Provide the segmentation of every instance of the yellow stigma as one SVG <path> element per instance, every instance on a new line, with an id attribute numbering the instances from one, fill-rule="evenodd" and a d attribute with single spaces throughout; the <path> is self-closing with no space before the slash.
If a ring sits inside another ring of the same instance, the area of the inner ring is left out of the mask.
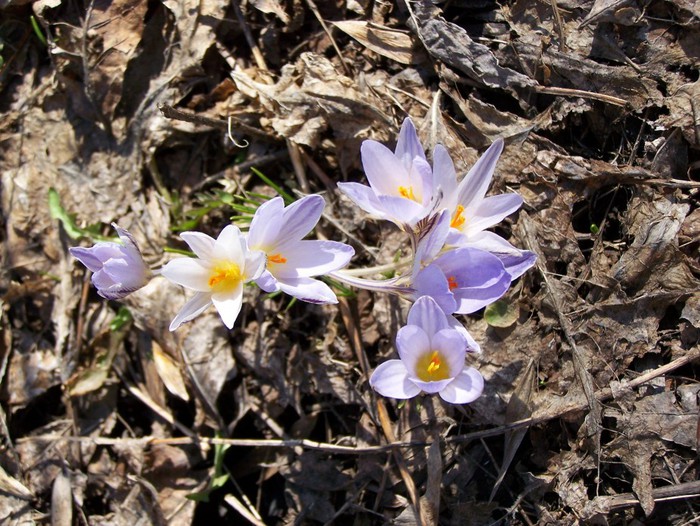
<path id="1" fill-rule="evenodd" d="M 451 221 L 450 226 L 453 228 L 460 229 L 463 225 L 465 223 L 465 219 L 463 213 L 465 208 L 461 205 L 458 205 L 456 210 Z"/>
<path id="2" fill-rule="evenodd" d="M 447 279 L 448 283 L 448 287 L 450 291 L 451 291 L 458 287 L 459 286 L 458 284 L 455 276 L 449 276 Z"/>
<path id="3" fill-rule="evenodd" d="M 450 373 L 449 368 L 443 357 L 441 356 L 440 352 L 435 350 L 424 355 L 418 360 L 416 368 L 416 373 L 419 379 L 423 381 L 438 381 L 450 378 Z"/>
<path id="4" fill-rule="evenodd" d="M 213 292 L 229 292 L 238 287 L 243 277 L 240 267 L 235 263 L 228 261 L 219 261 L 212 267 L 208 283 Z"/>
<path id="5" fill-rule="evenodd" d="M 287 259 L 283 257 L 280 253 L 279 253 L 269 256 L 268 257 L 268 263 L 272 263 L 283 264 L 287 262 Z"/>
<path id="6" fill-rule="evenodd" d="M 407 188 L 401 185 L 398 189 L 400 195 L 405 198 L 410 200 L 417 201 L 416 197 L 414 193 L 412 185 Z"/>

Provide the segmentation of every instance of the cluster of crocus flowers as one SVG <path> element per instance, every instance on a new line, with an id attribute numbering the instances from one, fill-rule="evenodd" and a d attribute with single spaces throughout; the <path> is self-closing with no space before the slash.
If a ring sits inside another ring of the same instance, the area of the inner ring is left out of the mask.
<path id="1" fill-rule="evenodd" d="M 374 141 L 365 141 L 360 152 L 369 186 L 353 183 L 341 183 L 338 188 L 361 208 L 376 218 L 392 221 L 409 235 L 414 252 L 409 272 L 387 283 L 387 291 L 398 291 L 415 303 L 409 313 L 407 325 L 400 330 L 395 343 L 401 360 L 390 360 L 379 365 L 369 382 L 381 395 L 402 399 L 410 398 L 420 393 L 439 393 L 444 400 L 453 403 L 467 403 L 480 396 L 484 380 L 475 369 L 463 366 L 467 350 L 474 350 L 473 339 L 452 315 L 472 313 L 499 299 L 507 290 L 512 282 L 534 264 L 536 254 L 516 248 L 500 236 L 487 230 L 520 208 L 524 200 L 514 193 L 485 197 L 504 144 L 501 138 L 495 141 L 462 180 L 458 183 L 455 167 L 446 149 L 439 144 L 434 150 L 432 169 L 428 162 L 412 122 L 406 118 L 394 152 Z M 378 290 L 380 285 L 338 271 L 333 276 L 350 284 Z"/>
<path id="2" fill-rule="evenodd" d="M 232 225 L 225 226 L 216 239 L 202 232 L 183 232 L 180 236 L 195 256 L 172 259 L 158 272 L 168 280 L 194 292 L 169 325 L 172 331 L 214 305 L 225 326 L 232 329 L 243 305 L 245 285 L 252 282 L 265 292 L 283 292 L 308 303 L 337 303 L 334 291 L 318 277 L 326 275 L 357 287 L 401 295 L 413 303 L 406 323 L 397 334 L 396 345 L 400 358 L 381 363 L 370 377 L 370 385 L 383 396 L 404 399 L 423 393 L 438 394 L 445 402 L 467 404 L 481 395 L 485 381 L 477 370 L 464 364 L 468 354 L 480 348 L 454 315 L 473 313 L 501 297 L 513 281 L 534 264 L 535 254 L 516 248 L 496 234 L 487 230 L 521 207 L 523 198 L 514 193 L 485 197 L 503 147 L 503 140 L 496 140 L 460 182 L 447 149 L 436 145 L 430 166 L 411 119 L 405 119 L 394 152 L 376 141 L 366 140 L 361 147 L 362 162 L 369 184 L 339 183 L 338 188 L 364 210 L 376 218 L 391 221 L 410 236 L 413 260 L 401 264 L 407 271 L 390 280 L 380 281 L 362 278 L 343 270 L 354 254 L 353 248 L 341 242 L 305 239 L 318 223 L 326 203 L 320 195 L 310 195 L 286 206 L 281 197 L 272 198 L 257 208 L 247 233 Z M 130 233 L 114 225 L 122 242 L 101 242 L 90 248 L 71 248 L 71 253 L 93 272 L 92 281 L 100 295 L 107 299 L 119 299 L 145 285 L 152 275 Z"/>

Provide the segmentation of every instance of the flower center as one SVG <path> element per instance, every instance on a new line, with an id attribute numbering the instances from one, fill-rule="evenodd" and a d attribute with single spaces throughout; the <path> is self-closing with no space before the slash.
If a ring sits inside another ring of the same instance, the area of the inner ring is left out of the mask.
<path id="1" fill-rule="evenodd" d="M 448 283 L 448 287 L 450 291 L 454 290 L 454 289 L 459 287 L 459 285 L 455 276 L 449 276 L 447 279 Z"/>
<path id="2" fill-rule="evenodd" d="M 279 253 L 268 256 L 268 263 L 284 264 L 288 260 Z"/>
<path id="3" fill-rule="evenodd" d="M 463 226 L 465 222 L 465 218 L 463 214 L 464 210 L 464 206 L 458 205 L 456 210 L 452 218 L 450 225 L 452 228 L 459 229 Z"/>
<path id="4" fill-rule="evenodd" d="M 398 190 L 400 195 L 405 198 L 410 200 L 417 201 L 414 191 L 412 186 L 407 187 L 409 188 L 403 186 L 399 186 Z"/>
<path id="5" fill-rule="evenodd" d="M 451 377 L 449 367 L 444 358 L 439 351 L 435 350 L 425 354 L 417 361 L 416 374 L 420 380 L 428 382 L 431 381 L 438 381 L 447 379 Z"/>
<path id="6" fill-rule="evenodd" d="M 243 276 L 239 265 L 229 261 L 218 261 L 214 266 L 211 271 L 208 283 L 213 292 L 230 292 L 237 288 L 241 281 Z"/>

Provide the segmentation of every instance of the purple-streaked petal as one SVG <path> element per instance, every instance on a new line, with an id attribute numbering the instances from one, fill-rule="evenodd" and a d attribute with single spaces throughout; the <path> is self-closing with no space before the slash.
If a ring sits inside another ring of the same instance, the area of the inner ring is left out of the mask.
<path id="1" fill-rule="evenodd" d="M 415 325 L 421 327 L 431 340 L 436 333 L 448 328 L 446 316 L 444 312 L 433 298 L 429 296 L 423 296 L 416 300 L 409 312 L 407 322 L 410 325 Z"/>
<path id="2" fill-rule="evenodd" d="M 385 146 L 373 140 L 365 140 L 361 146 L 361 155 L 363 167 L 369 184 L 377 195 L 399 195 L 399 187 L 409 185 L 408 174 L 406 166 Z"/>
<path id="3" fill-rule="evenodd" d="M 475 400 L 482 394 L 484 386 L 484 380 L 482 375 L 474 368 L 470 367 L 466 367 L 445 388 L 441 390 L 439 394 L 442 399 L 449 403 L 458 404 L 464 404 L 469 403 Z"/>
<path id="4" fill-rule="evenodd" d="M 423 296 L 428 296 L 435 300 L 442 310 L 447 314 L 453 313 L 457 307 L 457 303 L 452 292 L 450 291 L 447 279 L 441 269 L 435 265 L 431 264 L 418 272 L 413 281 L 412 286 L 415 291 L 414 297 L 417 299 Z"/>
<path id="5" fill-rule="evenodd" d="M 206 260 L 211 260 L 215 242 L 213 238 L 206 234 L 200 232 L 190 231 L 188 232 L 182 232 L 179 236 L 183 239 L 198 258 Z"/>
<path id="6" fill-rule="evenodd" d="M 177 284 L 197 291 L 204 292 L 210 291 L 209 280 L 211 276 L 211 269 L 204 263 L 200 260 L 195 258 L 182 257 L 169 261 L 161 270 L 161 274 L 170 281 Z"/>
<path id="7" fill-rule="evenodd" d="M 396 338 L 396 347 L 401 360 L 411 374 L 415 374 L 416 365 L 420 357 L 431 351 L 430 340 L 429 336 L 423 328 L 417 325 L 405 325 L 398 330 Z"/>
<path id="8" fill-rule="evenodd" d="M 280 289 L 287 294 L 309 303 L 320 304 L 334 304 L 338 302 L 337 297 L 330 287 L 321 281 L 307 277 L 291 278 L 278 279 L 278 284 Z"/>
<path id="9" fill-rule="evenodd" d="M 114 283 L 121 284 L 123 290 L 133 291 L 142 287 L 148 279 L 148 269 L 142 264 L 140 260 L 135 262 L 122 259 L 111 259 L 105 262 L 102 271 L 110 277 Z"/>
<path id="10" fill-rule="evenodd" d="M 286 263 L 268 263 L 269 270 L 278 278 L 287 277 L 309 277 L 321 275 L 340 269 L 346 266 L 354 254 L 354 249 L 350 246 L 343 243 L 333 241 L 304 240 L 287 244 L 280 248 L 280 255 L 286 259 Z"/>
<path id="11" fill-rule="evenodd" d="M 243 286 L 240 283 L 232 292 L 220 293 L 216 293 L 211 296 L 211 300 L 218 312 L 224 324 L 228 329 L 232 329 L 241 309 L 242 305 Z"/>
<path id="12" fill-rule="evenodd" d="M 201 292 L 197 292 L 191 299 L 186 302 L 171 323 L 169 329 L 170 331 L 174 331 L 183 323 L 193 319 L 204 311 L 211 305 L 211 297 L 209 294 Z"/>
<path id="13" fill-rule="evenodd" d="M 458 187 L 458 203 L 462 205 L 465 209 L 469 209 L 471 205 L 483 199 L 490 184 L 497 161 L 503 149 L 503 140 L 499 138 L 495 141 L 479 159 L 460 183 Z"/>
<path id="14" fill-rule="evenodd" d="M 384 218 L 385 214 L 375 193 L 370 187 L 356 183 L 338 183 L 336 187 L 341 191 L 361 208 L 366 212 L 378 218 Z"/>
<path id="15" fill-rule="evenodd" d="M 400 159 L 404 166 L 408 167 L 413 160 L 417 157 L 426 160 L 424 150 L 421 144 L 414 125 L 410 118 L 406 118 L 403 122 L 398 139 L 395 151 L 396 157 Z"/>
<path id="16" fill-rule="evenodd" d="M 506 217 L 510 215 L 519 209 L 523 202 L 522 197 L 514 193 L 491 196 L 486 198 L 480 202 L 475 208 L 470 210 L 470 215 L 466 217 L 464 228 L 464 232 L 468 235 L 477 233 L 490 227 L 500 222 Z"/>
<path id="17" fill-rule="evenodd" d="M 275 197 L 259 206 L 255 213 L 251 222 L 247 238 L 248 246 L 252 249 L 268 249 L 275 245 L 278 239 L 278 235 L 283 225 L 283 216 L 284 202 L 281 197 Z"/>
<path id="18" fill-rule="evenodd" d="M 370 386 L 378 392 L 382 396 L 399 399 L 409 399 L 419 394 L 422 390 L 408 379 L 408 372 L 403 363 L 399 360 L 388 360 L 377 367 L 370 377 Z"/>
<path id="19" fill-rule="evenodd" d="M 431 341 L 431 348 L 440 352 L 447 364 L 451 377 L 455 377 L 464 367 L 464 363 L 468 343 L 462 332 L 449 328 L 440 331 L 434 335 Z"/>
<path id="20" fill-rule="evenodd" d="M 427 264 L 437 256 L 444 246 L 448 235 L 450 231 L 450 214 L 449 210 L 445 209 L 438 216 L 429 232 L 419 241 L 415 256 L 416 260 L 422 264 Z"/>
<path id="21" fill-rule="evenodd" d="M 242 235 L 238 227 L 234 225 L 227 225 L 219 235 L 215 242 L 212 252 L 212 259 L 217 260 L 228 261 L 236 264 L 244 270 L 245 265 L 245 256 L 247 251 L 247 247 L 245 239 Z"/>
<path id="22" fill-rule="evenodd" d="M 283 213 L 283 224 L 278 236 L 278 242 L 284 242 L 290 240 L 300 240 L 304 237 L 315 227 L 321 216 L 325 205 L 325 201 L 322 196 L 314 194 L 306 196 L 286 207 Z"/>
<path id="23" fill-rule="evenodd" d="M 81 262 L 86 267 L 91 271 L 94 272 L 101 270 L 104 262 L 93 254 L 93 247 L 89 248 L 77 247 L 71 247 L 69 250 L 70 254 Z"/>

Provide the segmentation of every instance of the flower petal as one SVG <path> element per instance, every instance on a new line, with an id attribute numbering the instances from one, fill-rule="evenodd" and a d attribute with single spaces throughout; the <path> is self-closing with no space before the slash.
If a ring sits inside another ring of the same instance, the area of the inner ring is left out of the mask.
<path id="1" fill-rule="evenodd" d="M 411 398 L 419 394 L 421 389 L 408 379 L 408 373 L 403 363 L 399 360 L 388 360 L 377 367 L 370 377 L 370 386 L 383 396 L 399 399 L 406 399 Z"/>
<path id="2" fill-rule="evenodd" d="M 471 211 L 471 215 L 467 218 L 464 230 L 467 235 L 479 232 L 496 224 L 519 209 L 523 202 L 522 196 L 514 193 L 491 196 L 485 198 Z"/>
<path id="3" fill-rule="evenodd" d="M 455 377 L 464 368 L 464 364 L 468 343 L 466 338 L 461 331 L 455 330 L 451 328 L 447 328 L 436 333 L 431 340 L 431 349 L 440 351 L 441 355 L 445 359 L 451 377 Z"/>
<path id="4" fill-rule="evenodd" d="M 111 259 L 105 262 L 102 271 L 111 277 L 113 282 L 121 284 L 123 290 L 132 292 L 142 287 L 148 279 L 148 270 L 140 261 L 131 261 L 124 259 Z"/>
<path id="5" fill-rule="evenodd" d="M 338 302 L 337 297 L 330 287 L 321 281 L 307 277 L 291 278 L 278 279 L 279 288 L 284 292 L 305 302 L 320 304 L 333 304 Z"/>
<path id="6" fill-rule="evenodd" d="M 183 323 L 193 319 L 204 311 L 211 305 L 211 297 L 209 294 L 201 292 L 197 292 L 191 299 L 186 302 L 171 323 L 169 329 L 170 331 L 174 331 Z"/>
<path id="7" fill-rule="evenodd" d="M 266 255 L 263 251 L 247 251 L 245 258 L 244 282 L 248 282 L 256 279 L 265 271 L 266 265 Z"/>
<path id="8" fill-rule="evenodd" d="M 420 203 L 414 201 L 403 197 L 399 197 L 380 195 L 378 198 L 380 209 L 384 214 L 385 218 L 393 222 L 403 229 L 405 225 L 412 227 L 429 213 L 429 208 L 425 207 Z"/>
<path id="9" fill-rule="evenodd" d="M 451 378 L 443 380 L 435 381 L 423 381 L 418 378 L 409 375 L 409 380 L 417 386 L 423 391 L 429 394 L 434 394 L 439 392 L 443 390 L 452 380 Z"/>
<path id="10" fill-rule="evenodd" d="M 251 222 L 247 239 L 249 248 L 257 250 L 266 250 L 273 247 L 277 242 L 279 233 L 283 224 L 283 216 L 284 202 L 281 197 L 275 197 L 260 205 L 256 211 Z"/>
<path id="11" fill-rule="evenodd" d="M 450 214 L 449 210 L 445 209 L 438 216 L 429 232 L 420 240 L 417 247 L 415 259 L 422 264 L 428 264 L 437 256 L 444 246 L 448 235 L 450 231 Z"/>
<path id="12" fill-rule="evenodd" d="M 265 270 L 259 277 L 255 279 L 255 283 L 264 291 L 268 293 L 275 292 L 280 290 L 280 286 L 277 280 L 269 271 Z"/>
<path id="13" fill-rule="evenodd" d="M 406 118 L 403 122 L 399 135 L 395 151 L 395 156 L 402 161 L 407 168 L 412 163 L 414 158 L 418 157 L 426 161 L 424 150 L 421 144 L 414 125 L 410 118 Z"/>
<path id="14" fill-rule="evenodd" d="M 308 234 L 315 226 L 318 222 L 325 206 L 325 201 L 322 196 L 314 194 L 304 197 L 286 207 L 283 213 L 283 222 L 278 237 L 278 242 L 282 242 L 290 240 L 300 240 Z"/>
<path id="15" fill-rule="evenodd" d="M 461 404 L 469 403 L 475 400 L 482 394 L 484 386 L 484 381 L 483 377 L 475 368 L 467 367 L 444 388 L 440 392 L 440 397 L 448 403 Z"/>
<path id="16" fill-rule="evenodd" d="M 457 303 L 452 292 L 449 288 L 449 284 L 442 270 L 436 264 L 431 264 L 418 272 L 413 280 L 412 286 L 415 291 L 414 297 L 417 299 L 423 296 L 428 296 L 435 300 L 442 310 L 447 314 L 452 314 L 457 308 Z"/>
<path id="17" fill-rule="evenodd" d="M 377 195 L 390 195 L 399 196 L 399 186 L 406 186 L 409 182 L 407 168 L 387 147 L 373 140 L 365 140 L 361 146 L 361 155 L 363 167 L 369 184 Z"/>
<path id="18" fill-rule="evenodd" d="M 333 241 L 303 240 L 292 243 L 286 243 L 284 247 L 280 247 L 280 255 L 286 259 L 286 263 L 273 263 L 268 260 L 268 268 L 277 278 L 292 277 L 308 277 L 322 275 L 337 270 L 346 266 L 354 254 L 354 249 L 350 246 L 343 243 Z"/>
<path id="19" fill-rule="evenodd" d="M 467 330 L 457 319 L 450 315 L 447 316 L 448 325 L 453 329 L 461 333 L 465 338 L 467 342 L 467 352 L 481 353 L 481 349 L 479 344 L 478 344 Z"/>
<path id="20" fill-rule="evenodd" d="M 242 305 L 243 287 L 240 283 L 232 292 L 222 293 L 216 293 L 211 296 L 211 300 L 218 312 L 224 324 L 227 328 L 232 329 L 235 322 L 240 312 Z"/>
<path id="21" fill-rule="evenodd" d="M 476 311 L 501 297 L 510 285 L 510 276 L 499 259 L 490 253 L 481 250 L 470 248 L 458 248 L 449 251 L 437 258 L 433 264 L 440 268 L 451 284 L 452 292 L 457 303 L 456 313 L 466 314 Z"/>
<path id="22" fill-rule="evenodd" d="M 424 355 L 431 351 L 430 340 L 429 336 L 423 328 L 417 325 L 405 325 L 398 330 L 396 338 L 396 347 L 401 360 L 404 364 L 411 375 L 415 375 L 417 361 Z"/>
<path id="23" fill-rule="evenodd" d="M 490 184 L 496 164 L 504 146 L 503 140 L 499 138 L 495 141 L 479 159 L 462 180 L 458 187 L 458 203 L 462 205 L 465 209 L 469 209 L 471 205 L 479 202 L 483 199 Z"/>
<path id="24" fill-rule="evenodd" d="M 217 260 L 229 261 L 236 264 L 243 269 L 245 265 L 245 254 L 247 251 L 247 246 L 245 240 L 237 226 L 233 225 L 227 225 L 219 235 L 215 242 L 212 252 L 212 259 Z"/>
<path id="25" fill-rule="evenodd" d="M 194 258 L 183 257 L 169 261 L 161 270 L 161 274 L 170 281 L 177 284 L 197 291 L 204 292 L 210 291 L 209 281 L 210 275 L 210 268 L 201 260 Z"/>
<path id="26" fill-rule="evenodd" d="M 440 145 L 436 145 L 433 154 L 433 170 L 434 199 L 437 209 L 446 208 L 450 211 L 455 210 L 457 203 L 457 192 L 456 171 L 452 159 L 444 146 Z"/>
<path id="27" fill-rule="evenodd" d="M 189 231 L 180 233 L 180 237 L 183 239 L 198 258 L 206 260 L 211 260 L 215 241 L 213 238 L 206 234 L 194 231 Z"/>
<path id="28" fill-rule="evenodd" d="M 470 236 L 467 241 L 468 246 L 489 252 L 499 258 L 510 275 L 512 280 L 516 279 L 535 264 L 537 257 L 535 253 L 527 250 L 520 250 L 498 235 L 492 232 L 487 231 L 483 231 L 474 236 Z"/>
<path id="29" fill-rule="evenodd" d="M 341 191 L 361 208 L 366 212 L 378 218 L 384 218 L 385 214 L 374 191 L 370 187 L 356 183 L 341 183 L 343 182 L 337 184 L 339 190 Z"/>
<path id="30" fill-rule="evenodd" d="M 94 272 L 101 270 L 103 264 L 102 260 L 93 253 L 93 247 L 89 248 L 77 247 L 71 247 L 69 250 L 70 254 L 81 262 L 86 267 L 91 271 Z"/>
<path id="31" fill-rule="evenodd" d="M 424 296 L 417 299 L 411 308 L 408 315 L 407 322 L 410 325 L 416 325 L 421 327 L 432 341 L 433 336 L 440 331 L 448 328 L 446 316 L 444 312 L 433 298 L 429 296 Z"/>

